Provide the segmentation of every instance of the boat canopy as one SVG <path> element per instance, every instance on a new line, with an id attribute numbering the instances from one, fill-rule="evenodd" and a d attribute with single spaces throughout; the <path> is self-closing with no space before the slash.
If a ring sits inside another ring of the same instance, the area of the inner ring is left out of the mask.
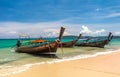
<path id="1" fill-rule="evenodd" d="M 43 39 L 39 39 L 37 40 L 32 40 L 31 43 L 41 43 L 46 42 L 48 41 Z"/>

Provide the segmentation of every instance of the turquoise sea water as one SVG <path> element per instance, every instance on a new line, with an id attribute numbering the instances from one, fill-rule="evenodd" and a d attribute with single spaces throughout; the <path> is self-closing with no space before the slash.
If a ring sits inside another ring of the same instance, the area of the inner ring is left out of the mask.
<path id="1" fill-rule="evenodd" d="M 9 73 L 13 72 L 17 69 L 19 68 L 17 67 L 25 66 L 23 65 L 30 64 L 44 62 L 50 61 L 54 60 L 54 58 L 46 57 L 42 55 L 33 55 L 25 53 L 18 53 L 13 50 L 15 50 L 14 46 L 15 47 L 17 39 L 0 39 L 0 76 L 5 75 L 7 74 L 3 71 L 7 70 L 8 71 L 9 69 Z M 96 53 L 103 52 L 107 52 L 116 50 L 120 48 L 120 38 L 114 38 L 109 44 L 105 46 L 105 48 L 88 47 L 75 47 L 77 46 L 70 48 L 64 48 L 64 52 L 61 51 L 61 48 L 58 48 L 57 53 L 57 57 L 58 55 L 59 59 L 68 58 L 70 58 L 81 55 L 92 55 Z M 72 39 L 63 39 L 62 41 L 64 42 Z M 49 38 L 45 39 L 48 40 L 52 41 L 54 40 L 53 38 L 51 39 L 52 38 L 47 39 Z M 22 70 L 24 69 L 22 68 L 21 68 Z M 25 39 L 24 41 L 26 41 Z M 14 70 L 13 68 L 14 66 Z"/>

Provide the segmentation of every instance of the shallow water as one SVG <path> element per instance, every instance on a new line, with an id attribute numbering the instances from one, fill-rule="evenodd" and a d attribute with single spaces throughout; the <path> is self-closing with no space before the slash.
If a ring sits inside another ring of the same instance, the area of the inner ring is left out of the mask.
<path id="1" fill-rule="evenodd" d="M 20 70 L 17 72 L 23 71 L 29 68 L 30 66 L 40 64 L 48 63 L 48 64 L 50 63 L 62 61 L 72 60 L 76 59 L 80 59 L 81 57 L 84 58 L 92 56 L 96 54 L 96 53 L 99 54 L 114 51 L 118 49 L 119 49 L 120 45 L 120 39 L 114 39 L 109 43 L 111 44 L 106 45 L 105 48 L 88 47 L 75 47 L 77 46 L 70 48 L 64 48 L 64 52 L 61 51 L 61 48 L 58 48 L 56 55 L 59 57 L 57 58 L 51 58 L 52 56 L 35 55 L 33 55 L 25 53 L 19 53 L 15 52 L 15 49 L 11 46 L 14 46 L 16 42 L 15 38 L 14 40 L 12 39 L 13 40 L 9 39 L 5 39 L 7 40 L 0 40 L 0 76 L 6 75 L 9 74 L 15 73 L 16 70 Z M 7 73 L 4 71 L 8 71 Z"/>

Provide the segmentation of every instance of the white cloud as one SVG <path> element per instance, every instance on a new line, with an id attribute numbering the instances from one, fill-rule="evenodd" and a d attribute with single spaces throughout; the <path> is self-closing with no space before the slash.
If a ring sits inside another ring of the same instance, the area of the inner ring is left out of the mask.
<path id="1" fill-rule="evenodd" d="M 43 30 L 44 33 L 49 34 L 48 36 L 50 37 L 54 37 L 59 35 L 60 29 L 56 28 L 58 29 L 52 28 L 48 29 Z M 66 31 L 68 30 L 65 30 L 64 35 L 70 35 L 72 34 Z"/>
<path id="2" fill-rule="evenodd" d="M 16 34 L 18 32 L 14 31 L 10 31 L 7 33 L 12 34 Z"/>
<path id="3" fill-rule="evenodd" d="M 81 33 L 88 35 L 97 35 L 105 32 L 105 29 L 102 29 L 94 31 L 90 30 L 88 27 L 83 25 L 81 31 Z"/>
<path id="4" fill-rule="evenodd" d="M 58 35 L 60 30 L 58 29 L 53 28 L 49 29 L 46 29 L 42 31 L 47 34 L 47 37 L 51 37 L 56 36 Z"/>
<path id="5" fill-rule="evenodd" d="M 82 33 L 84 35 L 107 35 L 103 33 L 109 32 L 105 30 L 108 29 L 104 27 L 106 26 L 104 24 L 103 27 L 102 27 L 99 25 L 91 24 L 87 26 L 80 24 L 74 24 L 68 23 L 70 24 L 61 22 L 57 21 L 59 22 L 49 22 L 33 23 L 26 23 L 10 22 L 0 22 L 0 38 L 5 37 L 15 37 L 15 38 L 19 36 L 21 34 L 26 34 L 31 36 L 29 37 L 41 37 L 39 36 L 46 37 L 54 37 L 52 36 L 57 37 L 59 35 L 60 27 L 62 26 L 66 28 L 64 35 L 79 35 L 79 33 Z M 113 31 L 112 27 L 114 26 L 110 25 L 110 31 Z M 100 27 L 101 27 L 101 28 L 102 29 L 97 28 L 97 26 Z M 115 24 L 118 25 L 120 24 Z M 113 25 L 115 25 L 114 23 Z M 116 34 L 118 34 L 117 32 Z M 63 26 L 64 25 L 66 26 Z"/>
<path id="6" fill-rule="evenodd" d="M 120 13 L 114 13 L 110 14 L 104 17 L 107 18 L 118 17 L 120 17 Z"/>
<path id="7" fill-rule="evenodd" d="M 91 33 L 93 32 L 89 29 L 88 28 L 88 27 L 83 25 L 82 28 L 81 33 L 88 33 L 86 34 Z"/>
<path id="8" fill-rule="evenodd" d="M 46 37 L 57 37 L 59 34 L 60 28 L 62 23 L 58 22 L 48 22 L 34 23 L 25 23 L 11 22 L 2 22 L 4 23 L 0 23 L 1 27 L 0 25 L 0 35 L 1 33 L 0 38 L 3 37 L 17 37 L 21 34 L 26 34 L 31 36 L 32 37 L 41 37 L 39 36 Z M 71 34 L 69 32 L 65 31 L 64 35 L 66 35 Z M 66 28 L 67 30 L 67 25 Z"/>
<path id="9" fill-rule="evenodd" d="M 96 34 L 101 33 L 105 32 L 105 29 L 100 29 L 102 30 L 98 30 L 94 33 L 98 33 Z"/>
<path id="10" fill-rule="evenodd" d="M 119 35 L 120 37 L 120 32 L 115 32 L 115 35 Z"/>
<path id="11" fill-rule="evenodd" d="M 100 11 L 100 9 L 98 8 L 96 8 L 95 11 Z"/>

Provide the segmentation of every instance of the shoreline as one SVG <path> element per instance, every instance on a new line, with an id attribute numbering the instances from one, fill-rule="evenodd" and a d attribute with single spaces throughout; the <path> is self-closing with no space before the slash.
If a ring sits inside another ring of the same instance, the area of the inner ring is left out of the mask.
<path id="1" fill-rule="evenodd" d="M 41 76 L 48 77 L 74 77 L 72 76 L 77 77 L 81 77 L 79 76 L 86 77 L 98 77 L 96 76 L 105 77 L 119 77 L 120 75 L 119 69 L 120 67 L 120 59 L 119 61 L 120 57 L 120 49 L 115 52 L 113 52 L 106 54 L 97 55 L 95 56 L 82 59 L 70 60 L 63 61 L 51 63 L 47 63 L 40 65 L 34 65 L 29 68 L 29 69 L 19 73 L 13 74 L 6 76 L 2 76 L 5 77 L 43 77 Z"/>

